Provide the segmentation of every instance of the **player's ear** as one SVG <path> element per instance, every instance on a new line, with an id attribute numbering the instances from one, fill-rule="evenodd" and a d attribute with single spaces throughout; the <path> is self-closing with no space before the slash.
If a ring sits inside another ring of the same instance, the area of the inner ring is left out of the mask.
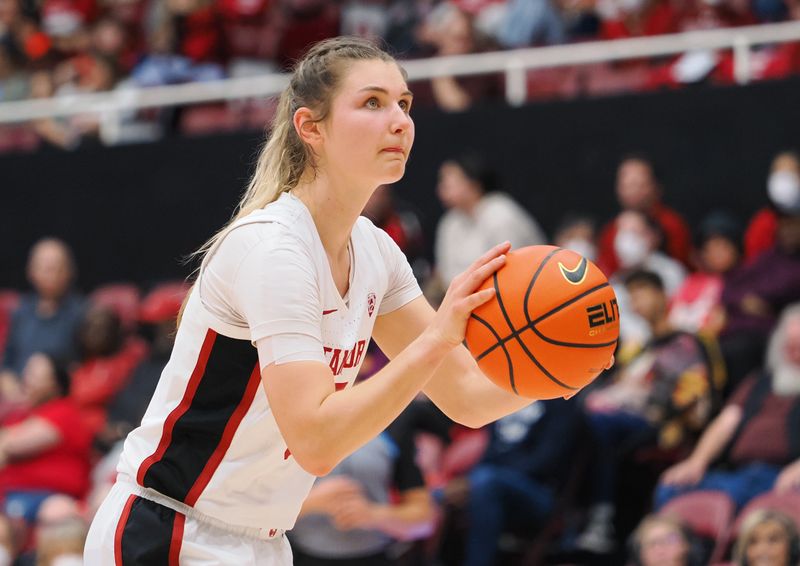
<path id="1" fill-rule="evenodd" d="M 321 140 L 321 133 L 319 128 L 319 124 L 310 108 L 304 107 L 300 107 L 295 112 L 293 118 L 293 124 L 296 131 L 302 142 L 314 146 Z"/>

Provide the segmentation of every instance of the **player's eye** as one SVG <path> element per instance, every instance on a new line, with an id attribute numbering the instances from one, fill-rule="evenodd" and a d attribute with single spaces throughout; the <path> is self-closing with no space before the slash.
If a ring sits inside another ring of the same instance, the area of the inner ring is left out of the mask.
<path id="1" fill-rule="evenodd" d="M 379 101 L 378 101 L 377 97 L 371 97 L 366 101 L 365 106 L 368 108 L 372 109 L 376 109 L 380 107 Z"/>
<path id="2" fill-rule="evenodd" d="M 404 100 L 400 100 L 398 104 L 399 104 L 400 108 L 407 114 L 410 110 L 411 104 L 408 100 L 402 99 Z"/>

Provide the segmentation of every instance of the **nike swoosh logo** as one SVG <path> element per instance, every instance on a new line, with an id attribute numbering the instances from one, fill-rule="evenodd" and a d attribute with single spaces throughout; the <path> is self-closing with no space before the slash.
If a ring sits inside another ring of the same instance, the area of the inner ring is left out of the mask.
<path id="1" fill-rule="evenodd" d="M 323 316 L 336 312 L 339 309 L 332 309 L 328 310 L 323 310 L 322 313 Z"/>
<path id="2" fill-rule="evenodd" d="M 568 269 L 560 262 L 558 263 L 561 273 L 568 282 L 574 285 L 579 285 L 584 281 L 588 270 L 587 269 L 588 264 L 586 258 L 581 258 L 581 260 L 576 267 L 572 269 Z"/>

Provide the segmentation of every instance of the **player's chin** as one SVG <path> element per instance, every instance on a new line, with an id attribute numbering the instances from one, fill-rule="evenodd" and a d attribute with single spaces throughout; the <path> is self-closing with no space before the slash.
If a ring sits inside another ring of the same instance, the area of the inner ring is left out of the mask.
<path id="1" fill-rule="evenodd" d="M 390 184 L 399 181 L 403 176 L 405 172 L 405 161 L 399 161 L 383 166 L 380 176 L 381 178 L 379 184 Z"/>

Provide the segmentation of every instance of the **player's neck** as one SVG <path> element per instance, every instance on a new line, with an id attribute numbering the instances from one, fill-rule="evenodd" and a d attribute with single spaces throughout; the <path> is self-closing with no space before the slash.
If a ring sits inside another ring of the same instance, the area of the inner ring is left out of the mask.
<path id="1" fill-rule="evenodd" d="M 337 257 L 346 252 L 352 228 L 365 205 L 369 195 L 361 196 L 365 191 L 354 190 L 351 185 L 345 183 L 335 184 L 321 174 L 309 182 L 300 184 L 292 191 L 307 207 L 313 219 L 323 245 L 330 256 Z"/>

